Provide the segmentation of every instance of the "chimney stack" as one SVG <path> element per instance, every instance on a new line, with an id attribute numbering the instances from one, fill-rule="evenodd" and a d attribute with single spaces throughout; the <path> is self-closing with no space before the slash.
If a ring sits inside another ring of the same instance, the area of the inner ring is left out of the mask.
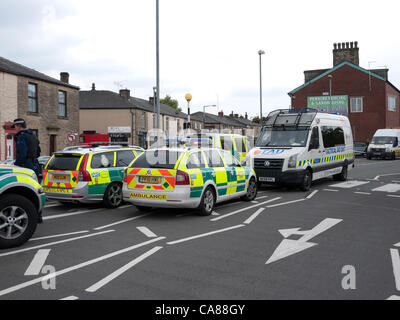
<path id="1" fill-rule="evenodd" d="M 333 66 L 335 66 L 345 61 L 347 61 L 354 64 L 358 66 L 359 64 L 359 53 L 358 42 L 357 41 L 353 42 L 334 43 L 333 56 Z"/>
<path id="2" fill-rule="evenodd" d="M 119 93 L 121 97 L 128 99 L 130 98 L 130 90 L 128 89 L 121 89 Z"/>
<path id="3" fill-rule="evenodd" d="M 223 117 L 224 116 L 224 112 L 223 111 L 219 111 L 218 114 L 219 117 Z"/>
<path id="4" fill-rule="evenodd" d="M 232 118 L 234 117 L 234 112 L 232 110 L 231 113 L 229 116 Z"/>
<path id="5" fill-rule="evenodd" d="M 92 91 L 95 91 L 96 90 L 95 83 L 92 83 Z"/>
<path id="6" fill-rule="evenodd" d="M 61 72 L 60 75 L 60 81 L 65 83 L 68 84 L 69 84 L 69 73 L 67 72 Z"/>
<path id="7" fill-rule="evenodd" d="M 245 119 L 248 119 L 248 115 L 246 111 L 245 114 Z"/>

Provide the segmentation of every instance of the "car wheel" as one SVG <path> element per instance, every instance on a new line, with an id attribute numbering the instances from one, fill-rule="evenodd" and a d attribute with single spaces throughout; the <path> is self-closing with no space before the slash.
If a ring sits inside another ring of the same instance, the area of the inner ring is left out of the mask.
<path id="1" fill-rule="evenodd" d="M 0 249 L 11 248 L 19 246 L 28 241 L 32 236 L 36 229 L 38 221 L 38 213 L 34 204 L 26 198 L 17 194 L 7 194 L 0 197 Z"/>
<path id="2" fill-rule="evenodd" d="M 123 200 L 122 189 L 122 187 L 120 183 L 112 183 L 107 188 L 105 193 L 103 203 L 104 201 L 104 206 L 108 208 L 116 208 L 120 206 Z"/>
<path id="3" fill-rule="evenodd" d="M 348 172 L 348 167 L 346 166 L 344 166 L 341 173 L 333 176 L 333 179 L 337 181 L 345 181 L 347 180 Z"/>
<path id="4" fill-rule="evenodd" d="M 210 216 L 214 208 L 216 200 L 215 192 L 214 191 L 211 187 L 207 187 L 203 194 L 198 210 L 199 215 L 204 216 Z"/>
<path id="5" fill-rule="evenodd" d="M 256 198 L 258 189 L 257 186 L 257 184 L 254 178 L 251 178 L 251 179 L 248 186 L 246 195 L 242 197 L 243 200 L 248 201 L 252 201 Z"/>
<path id="6" fill-rule="evenodd" d="M 310 170 L 306 170 L 304 175 L 303 180 L 300 185 L 300 190 L 303 191 L 309 191 L 311 189 L 312 181 L 312 174 Z"/>

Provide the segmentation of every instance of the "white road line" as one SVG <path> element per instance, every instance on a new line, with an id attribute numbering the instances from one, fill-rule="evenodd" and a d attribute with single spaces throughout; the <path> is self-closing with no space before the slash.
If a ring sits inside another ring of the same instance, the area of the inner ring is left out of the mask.
<path id="1" fill-rule="evenodd" d="M 211 215 L 216 216 L 220 216 L 220 214 L 214 211 L 213 211 Z"/>
<path id="2" fill-rule="evenodd" d="M 339 183 L 332 185 L 330 185 L 331 187 L 344 188 L 346 189 L 355 187 L 370 183 L 368 182 L 370 181 L 361 181 L 353 180 L 351 181 L 347 181 Z"/>
<path id="3" fill-rule="evenodd" d="M 232 227 L 222 229 L 198 235 L 185 238 L 178 240 L 172 241 L 167 243 L 168 245 L 172 245 L 188 241 L 212 235 L 223 232 L 228 231 L 246 226 L 242 224 L 241 225 L 237 225 Z"/>
<path id="4" fill-rule="evenodd" d="M 160 237 L 155 239 L 149 240 L 133 246 L 117 251 L 111 253 L 88 261 L 79 264 L 74 266 L 69 267 L 53 273 L 22 283 L 0 291 L 0 297 L 10 293 L 18 291 L 25 288 L 48 280 L 62 275 L 85 267 L 94 264 L 111 258 L 116 256 L 133 250 L 146 245 L 165 239 L 165 237 Z"/>
<path id="5" fill-rule="evenodd" d="M 122 267 L 106 277 L 85 290 L 87 292 L 95 292 L 109 283 L 139 263 L 158 251 L 164 247 L 158 246 L 157 246 L 143 254 Z"/>
<path id="6" fill-rule="evenodd" d="M 393 295 L 391 296 L 386 300 L 400 300 L 400 296 Z"/>
<path id="7" fill-rule="evenodd" d="M 323 189 L 323 191 L 335 192 L 339 192 L 339 190 L 329 189 Z"/>
<path id="8" fill-rule="evenodd" d="M 40 249 L 36 254 L 27 269 L 24 275 L 25 276 L 34 276 L 39 275 L 42 269 L 51 250 L 52 249 Z"/>
<path id="9" fill-rule="evenodd" d="M 261 208 L 259 209 L 246 220 L 245 219 L 244 224 L 249 224 L 261 213 L 265 210 L 265 208 Z"/>
<path id="10" fill-rule="evenodd" d="M 54 215 L 47 216 L 43 217 L 43 220 L 48 220 L 62 218 L 77 215 L 88 213 L 92 213 L 104 210 L 102 209 L 97 209 L 93 210 L 90 210 L 78 211 L 64 214 Z"/>
<path id="11" fill-rule="evenodd" d="M 62 204 L 60 203 L 55 203 L 53 204 L 49 204 L 44 206 L 44 208 L 49 208 L 58 206 L 62 206 Z"/>
<path id="12" fill-rule="evenodd" d="M 234 211 L 228 214 L 223 215 L 219 217 L 210 220 L 213 221 L 217 221 L 224 218 L 237 214 L 242 212 L 253 208 L 259 206 L 275 201 L 281 199 L 281 197 L 276 197 L 276 198 L 268 200 L 269 201 L 260 202 L 262 203 L 257 204 L 244 208 Z"/>
<path id="13" fill-rule="evenodd" d="M 158 236 L 155 234 L 150 230 L 146 227 L 142 226 L 141 227 L 137 227 L 137 229 L 145 235 L 150 238 L 155 238 Z"/>
<path id="14" fill-rule="evenodd" d="M 373 180 L 379 180 L 380 177 L 389 176 L 391 176 L 400 175 L 400 173 L 394 173 L 390 174 L 384 174 L 376 176 Z"/>
<path id="15" fill-rule="evenodd" d="M 86 230 L 85 231 L 81 231 L 68 233 L 55 235 L 39 237 L 37 238 L 32 238 L 28 241 L 35 241 L 48 239 L 60 237 L 74 235 L 78 234 L 87 233 L 90 231 Z"/>
<path id="16" fill-rule="evenodd" d="M 61 299 L 60 300 L 68 301 L 79 300 L 79 298 L 75 296 L 71 296 Z"/>
<path id="17" fill-rule="evenodd" d="M 44 244 L 32 247 L 30 247 L 18 250 L 0 254 L 0 257 L 7 256 L 19 253 L 37 249 L 50 246 L 69 242 L 73 241 L 87 238 L 102 235 L 108 233 L 116 231 L 114 230 L 108 230 L 101 232 L 87 235 L 68 239 L 49 243 Z"/>
<path id="18" fill-rule="evenodd" d="M 263 196 L 261 197 L 257 197 L 256 200 L 259 200 L 270 197 L 268 196 Z"/>
<path id="19" fill-rule="evenodd" d="M 314 190 L 311 194 L 306 197 L 306 199 L 310 199 L 320 190 Z"/>
<path id="20" fill-rule="evenodd" d="M 391 197 L 400 198 L 400 196 L 398 195 L 388 195 L 386 196 Z"/>
<path id="21" fill-rule="evenodd" d="M 399 191 L 400 191 L 400 184 L 386 184 L 382 186 L 374 189 L 372 189 L 372 191 L 376 191 L 385 192 L 393 193 Z"/>
<path id="22" fill-rule="evenodd" d="M 106 225 L 95 228 L 93 229 L 97 231 L 100 230 L 113 226 L 125 223 L 131 221 L 147 216 L 151 214 L 152 213 L 148 213 L 141 215 L 126 219 L 122 220 Z"/>
<path id="23" fill-rule="evenodd" d="M 282 203 L 275 204 L 273 205 L 267 206 L 267 208 L 271 208 L 285 205 L 293 203 L 305 201 L 307 199 L 299 199 L 295 200 Z"/>
<path id="24" fill-rule="evenodd" d="M 390 249 L 392 261 L 394 276 L 395 278 L 396 288 L 399 292 L 400 290 L 400 259 L 399 250 L 397 249 Z"/>
<path id="25" fill-rule="evenodd" d="M 367 195 L 371 195 L 371 193 L 365 192 L 353 192 L 356 194 Z"/>
<path id="26" fill-rule="evenodd" d="M 260 203 L 257 201 L 251 201 L 251 203 L 256 204 Z"/>
<path id="27" fill-rule="evenodd" d="M 118 209 L 124 209 L 130 207 L 132 207 L 132 205 L 128 204 L 130 205 L 126 205 L 118 207 Z"/>

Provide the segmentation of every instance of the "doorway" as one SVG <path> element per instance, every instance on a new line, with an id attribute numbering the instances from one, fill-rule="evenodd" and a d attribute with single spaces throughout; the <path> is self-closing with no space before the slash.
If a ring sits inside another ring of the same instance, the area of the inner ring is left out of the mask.
<path id="1" fill-rule="evenodd" d="M 56 150 L 56 135 L 50 135 L 50 141 L 49 156 L 52 156 L 53 154 Z"/>

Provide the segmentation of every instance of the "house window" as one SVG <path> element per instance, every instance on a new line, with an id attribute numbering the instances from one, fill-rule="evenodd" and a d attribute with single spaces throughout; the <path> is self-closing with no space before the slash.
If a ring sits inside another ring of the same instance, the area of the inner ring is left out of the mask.
<path id="1" fill-rule="evenodd" d="M 64 91 L 58 91 L 58 102 L 59 106 L 58 111 L 58 116 L 61 117 L 66 117 L 67 113 L 66 110 L 66 92 Z"/>
<path id="2" fill-rule="evenodd" d="M 354 97 L 350 98 L 350 108 L 352 113 L 359 113 L 363 112 L 363 98 L 361 97 Z"/>
<path id="3" fill-rule="evenodd" d="M 142 128 L 146 128 L 146 116 L 145 112 L 142 112 L 141 119 L 141 126 Z"/>
<path id="4" fill-rule="evenodd" d="M 37 113 L 38 113 L 37 92 L 37 85 L 32 83 L 28 83 L 28 112 Z"/>
<path id="5" fill-rule="evenodd" d="M 388 96 L 388 111 L 396 112 L 396 97 L 394 96 Z"/>

